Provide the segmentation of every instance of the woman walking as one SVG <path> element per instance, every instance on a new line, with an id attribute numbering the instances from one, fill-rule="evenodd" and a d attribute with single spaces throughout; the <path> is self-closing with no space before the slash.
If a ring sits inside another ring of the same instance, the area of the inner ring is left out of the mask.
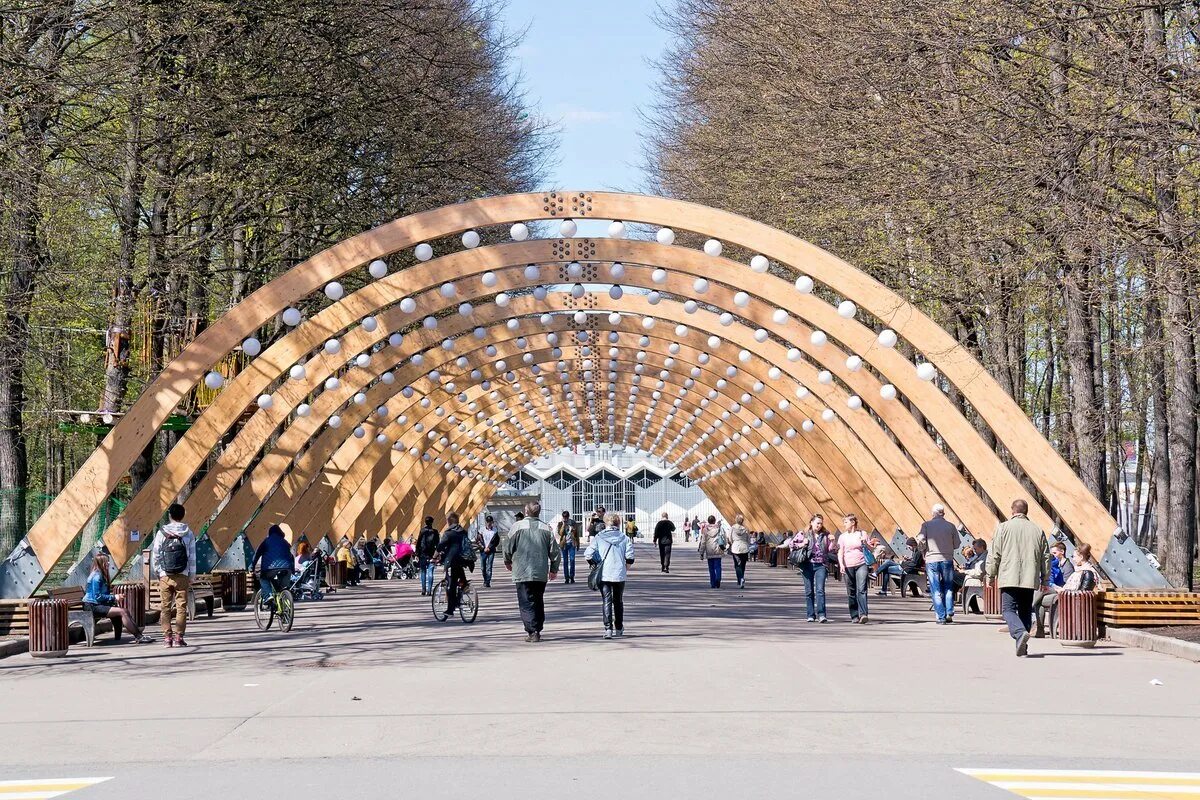
<path id="1" fill-rule="evenodd" d="M 738 513 L 735 517 L 735 523 L 730 530 L 730 546 L 738 588 L 745 588 L 745 572 L 750 550 L 750 532 L 744 525 L 744 514 Z"/>
<path id="2" fill-rule="evenodd" d="M 851 622 L 863 624 L 868 622 L 867 590 L 869 578 L 869 570 L 865 548 L 870 546 L 867 534 L 859 529 L 857 517 L 853 514 L 846 514 L 843 519 L 843 532 L 837 539 L 838 562 L 842 570 L 847 591 Z"/>
<path id="3" fill-rule="evenodd" d="M 592 564 L 598 564 L 600 572 L 600 588 L 605 640 L 623 636 L 623 617 L 624 613 L 623 596 L 628 573 L 628 567 L 634 563 L 634 553 L 633 540 L 621 530 L 621 515 L 613 513 L 606 517 L 607 527 L 589 542 L 584 554 L 585 560 Z"/>
<path id="4" fill-rule="evenodd" d="M 710 515 L 705 523 L 700 526 L 698 537 L 699 544 L 698 551 L 702 558 L 707 560 L 710 584 L 710 588 L 717 589 L 721 588 L 722 560 L 727 548 L 726 536 L 715 516 Z"/>
<path id="5" fill-rule="evenodd" d="M 807 528 L 799 532 L 792 538 L 792 551 L 807 551 L 807 559 L 800 558 L 800 570 L 804 581 L 807 622 L 827 623 L 825 590 L 828 570 L 828 565 L 836 559 L 837 548 L 837 539 L 824 527 L 822 515 L 818 514 L 811 517 Z"/>

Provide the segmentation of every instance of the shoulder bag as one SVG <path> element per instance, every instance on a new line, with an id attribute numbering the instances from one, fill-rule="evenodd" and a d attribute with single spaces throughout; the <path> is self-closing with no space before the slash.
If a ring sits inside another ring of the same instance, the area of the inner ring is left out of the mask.
<path id="1" fill-rule="evenodd" d="M 876 564 L 876 559 L 871 549 L 868 541 L 864 538 L 861 543 L 861 547 L 866 566 L 872 566 Z"/>
<path id="2" fill-rule="evenodd" d="M 590 590 L 598 591 L 601 587 L 603 568 L 608 556 L 614 545 L 610 544 L 602 557 L 597 561 L 589 561 L 590 568 L 587 583 Z"/>

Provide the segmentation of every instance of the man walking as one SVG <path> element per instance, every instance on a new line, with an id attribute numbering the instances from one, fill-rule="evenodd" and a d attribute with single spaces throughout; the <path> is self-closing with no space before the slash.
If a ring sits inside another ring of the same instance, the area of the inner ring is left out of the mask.
<path id="1" fill-rule="evenodd" d="M 578 527 L 571 518 L 570 512 L 564 510 L 559 521 L 556 526 L 556 539 L 561 552 L 562 568 L 564 583 L 569 584 L 575 583 L 576 554 L 580 544 L 580 535 Z"/>
<path id="2" fill-rule="evenodd" d="M 189 526 L 184 522 L 185 508 L 177 502 L 169 507 L 168 514 L 170 521 L 159 530 L 154 539 L 151 551 L 151 567 L 158 577 L 162 627 L 165 647 L 187 647 L 184 637 L 187 622 L 188 594 L 192 580 L 196 574 L 196 560 L 195 537 Z"/>
<path id="3" fill-rule="evenodd" d="M 432 594 L 434 583 L 434 559 L 440 539 L 440 535 L 437 529 L 433 527 L 434 517 L 428 515 L 424 520 L 424 524 L 417 537 L 415 548 L 417 555 L 422 597 Z"/>
<path id="4" fill-rule="evenodd" d="M 658 545 L 660 553 L 660 571 L 669 574 L 673 540 L 673 536 L 676 529 L 675 525 L 670 520 L 667 512 L 663 512 L 660 521 L 656 523 L 654 531 L 654 541 Z"/>
<path id="5" fill-rule="evenodd" d="M 476 532 L 476 544 L 481 552 L 480 559 L 481 571 L 485 588 L 491 587 L 495 552 L 499 542 L 499 535 L 492 515 L 486 515 L 484 527 Z"/>
<path id="6" fill-rule="evenodd" d="M 530 502 L 525 507 L 525 518 L 513 526 L 504 545 L 504 556 L 505 568 L 512 572 L 527 642 L 540 642 L 545 619 L 544 596 L 547 582 L 555 580 L 559 569 L 561 553 L 558 544 L 549 527 L 540 520 L 541 507 L 539 502 Z"/>
<path id="7" fill-rule="evenodd" d="M 1044 532 L 1027 518 L 1028 506 L 1026 500 L 1019 499 L 1012 502 L 1010 519 L 998 525 L 994 535 L 987 562 L 987 575 L 998 584 L 1001 595 L 1001 612 L 1007 623 L 1019 657 L 1027 654 L 1032 624 L 1033 598 L 1036 589 L 1045 590 L 1049 575 L 1049 550 Z"/>
<path id="8" fill-rule="evenodd" d="M 932 506 L 932 518 L 922 524 L 917 539 L 919 544 L 925 551 L 925 563 L 937 624 L 948 624 L 954 622 L 954 580 L 953 557 L 959 537 L 956 527 L 945 518 L 945 508 L 940 502 Z"/>

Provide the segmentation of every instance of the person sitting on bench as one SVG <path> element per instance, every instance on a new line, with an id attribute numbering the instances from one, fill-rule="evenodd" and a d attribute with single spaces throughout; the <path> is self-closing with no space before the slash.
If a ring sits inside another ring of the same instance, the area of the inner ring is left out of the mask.
<path id="1" fill-rule="evenodd" d="M 123 625 L 131 634 L 134 642 L 140 644 L 152 642 L 151 638 L 144 635 L 143 630 L 137 626 L 129 612 L 124 608 L 118 605 L 118 601 L 110 591 L 109 577 L 110 563 L 107 553 L 98 552 L 94 557 L 82 600 L 85 610 L 90 610 L 96 619 L 106 618 L 113 621 L 115 637 L 119 642 Z"/>
<path id="2" fill-rule="evenodd" d="M 1061 543 L 1055 543 L 1059 550 L 1060 562 L 1071 568 L 1062 587 L 1052 582 L 1047 593 L 1039 597 L 1034 607 L 1036 618 L 1036 629 L 1035 638 L 1045 638 L 1045 619 L 1046 611 L 1052 609 L 1057 605 L 1060 592 L 1090 590 L 1094 589 L 1098 584 L 1098 577 L 1094 567 L 1090 562 L 1091 548 L 1087 543 L 1080 543 L 1071 557 L 1071 561 L 1066 561 L 1065 548 Z"/>

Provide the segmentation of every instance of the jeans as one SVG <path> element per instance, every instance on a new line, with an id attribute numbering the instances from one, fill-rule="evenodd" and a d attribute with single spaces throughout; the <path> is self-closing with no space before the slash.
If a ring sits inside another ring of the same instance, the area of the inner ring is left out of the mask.
<path id="1" fill-rule="evenodd" d="M 954 616 L 954 577 L 953 562 L 948 560 L 939 562 L 929 563 L 926 566 L 928 580 L 935 612 L 939 621 L 943 621 Z"/>
<path id="2" fill-rule="evenodd" d="M 707 561 L 709 573 L 710 588 L 720 588 L 722 571 L 722 558 L 719 557 L 715 558 L 708 558 Z"/>
<path id="3" fill-rule="evenodd" d="M 572 544 L 562 548 L 561 554 L 561 558 L 563 577 L 564 582 L 574 582 L 576 573 L 576 558 L 577 548 Z"/>
<path id="4" fill-rule="evenodd" d="M 826 605 L 825 588 L 827 576 L 827 568 L 824 563 L 816 564 L 811 561 L 801 564 L 801 573 L 804 580 L 806 607 L 806 617 L 811 618 L 817 617 L 826 618 Z"/>
<path id="5" fill-rule="evenodd" d="M 263 599 L 270 599 L 278 589 L 286 588 L 292 575 L 291 569 L 274 569 L 272 570 L 262 570 L 259 578 L 261 595 Z"/>
<path id="6" fill-rule="evenodd" d="M 660 566 L 663 571 L 669 571 L 672 549 L 672 541 L 664 539 L 659 541 L 660 561 Z"/>
<path id="7" fill-rule="evenodd" d="M 1022 635 L 1030 632 L 1032 626 L 1033 604 L 1033 596 L 1035 590 L 1021 587 L 1001 587 L 1001 614 L 1008 625 L 1010 636 L 1017 641 Z"/>
<path id="8" fill-rule="evenodd" d="M 849 609 L 852 620 L 856 620 L 861 616 L 868 616 L 867 589 L 869 577 L 869 567 L 865 564 L 853 567 L 846 567 L 844 579 L 847 590 Z"/>
<path id="9" fill-rule="evenodd" d="M 902 567 L 894 561 L 889 560 L 881 563 L 878 567 L 876 573 L 878 580 L 881 594 L 886 596 L 889 590 L 890 576 L 894 576 L 898 579 L 903 579 L 904 571 Z"/>
<path id="10" fill-rule="evenodd" d="M 493 571 L 493 566 L 495 557 L 495 553 L 482 552 L 480 558 L 481 572 L 485 587 L 490 587 Z"/>
<path id="11" fill-rule="evenodd" d="M 604 626 L 606 630 L 623 630 L 623 594 L 626 582 L 614 582 L 602 581 L 601 586 L 601 592 Z"/>
<path id="12" fill-rule="evenodd" d="M 430 561 L 421 561 L 418 565 L 422 592 L 428 594 L 432 592 L 434 584 L 434 564 Z"/>
<path id="13" fill-rule="evenodd" d="M 745 580 L 745 571 L 748 558 L 748 553 L 733 553 L 732 558 L 735 571 L 735 576 L 739 586 L 743 585 Z"/>
<path id="14" fill-rule="evenodd" d="M 546 582 L 531 581 L 516 583 L 519 610 L 524 628 L 527 633 L 542 632 L 545 619 L 544 598 L 546 587 Z"/>

